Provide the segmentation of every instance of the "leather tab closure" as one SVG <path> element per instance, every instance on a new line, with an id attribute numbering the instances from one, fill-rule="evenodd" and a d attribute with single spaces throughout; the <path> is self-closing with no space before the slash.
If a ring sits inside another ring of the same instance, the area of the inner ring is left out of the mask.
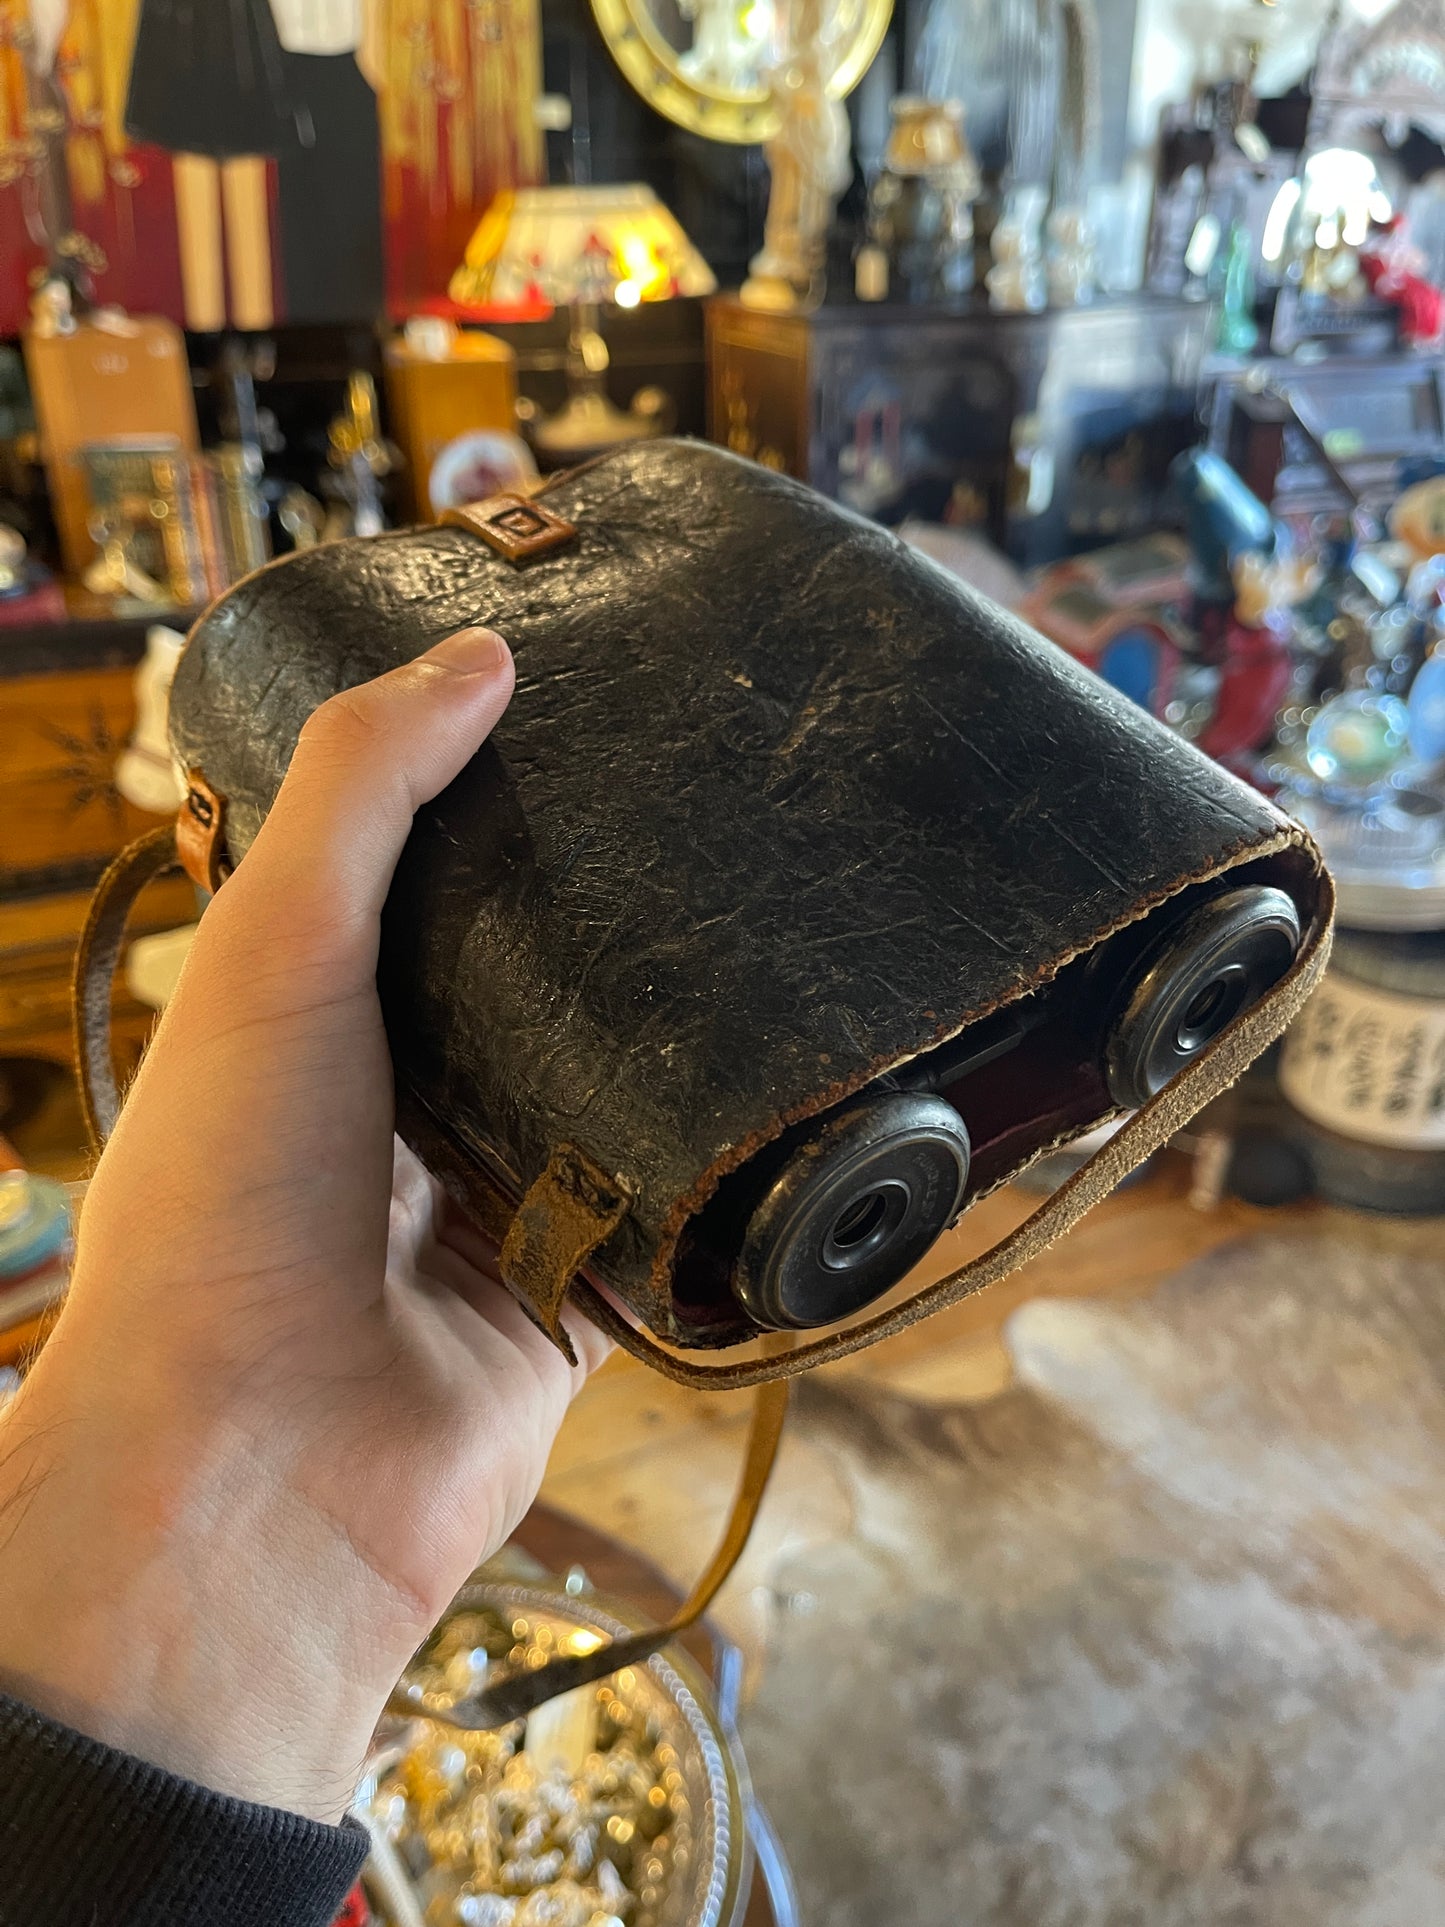
<path id="1" fill-rule="evenodd" d="M 537 502 L 517 493 L 507 491 L 480 502 L 446 509 L 439 518 L 443 525 L 460 526 L 479 536 L 502 558 L 519 569 L 577 539 L 577 528 Z"/>
<path id="2" fill-rule="evenodd" d="M 178 814 L 175 833 L 177 855 L 181 866 L 195 886 L 214 895 L 230 871 L 224 840 L 225 799 L 212 789 L 198 768 L 187 774 L 187 794 Z"/>
<path id="3" fill-rule="evenodd" d="M 572 1364 L 577 1360 L 560 1319 L 561 1309 L 578 1270 L 618 1227 L 628 1208 L 629 1199 L 620 1186 L 574 1146 L 561 1146 L 527 1192 L 515 1214 L 501 1250 L 502 1276 Z"/>

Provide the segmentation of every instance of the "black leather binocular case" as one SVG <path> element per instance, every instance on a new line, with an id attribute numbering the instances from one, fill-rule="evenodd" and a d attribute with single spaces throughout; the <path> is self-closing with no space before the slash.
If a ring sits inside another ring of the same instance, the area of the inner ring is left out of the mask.
<path id="1" fill-rule="evenodd" d="M 320 703 L 470 624 L 497 628 L 517 659 L 517 693 L 492 739 L 445 793 L 419 813 L 386 909 L 380 975 L 404 1138 L 503 1243 L 503 1274 L 534 1317 L 565 1347 L 559 1312 L 569 1294 L 623 1343 L 679 1379 L 733 1385 L 759 1381 L 856 1348 L 1013 1269 L 1175 1130 L 1280 1032 L 1324 966 L 1332 897 L 1317 851 L 1301 827 L 1012 618 L 880 529 L 790 480 L 702 444 L 659 441 L 604 457 L 524 497 L 497 497 L 430 526 L 290 555 L 236 585 L 196 625 L 170 698 L 173 743 L 192 780 L 179 838 L 209 882 L 243 857 L 280 785 L 303 722 Z M 1125 1112 L 1134 1114 L 1086 1167 L 1001 1246 L 919 1292 L 898 1289 L 968 1205 L 1050 1150 Z M 787 1354 L 747 1342 L 777 1331 L 796 1335 Z"/>

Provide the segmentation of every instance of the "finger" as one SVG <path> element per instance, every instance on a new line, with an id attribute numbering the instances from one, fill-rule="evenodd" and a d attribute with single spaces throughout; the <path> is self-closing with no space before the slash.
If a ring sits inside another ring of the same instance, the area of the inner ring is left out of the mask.
<path id="1" fill-rule="evenodd" d="M 500 1254 L 500 1246 L 453 1197 L 444 1193 L 436 1218 L 437 1242 L 457 1252 L 470 1263 L 490 1272 L 495 1272 Z"/>
<path id="2" fill-rule="evenodd" d="M 580 1382 L 574 1382 L 574 1396 L 581 1383 L 601 1366 L 616 1348 L 614 1342 L 595 1325 L 577 1308 L 566 1304 L 560 1314 L 561 1322 L 571 1340 L 579 1362 Z"/>
<path id="3" fill-rule="evenodd" d="M 333 697 L 315 711 L 303 728 L 286 778 L 257 839 L 218 899 L 229 921 L 262 904 L 268 928 L 308 941 L 309 961 L 335 973 L 331 983 L 337 991 L 372 979 L 378 918 L 415 811 L 457 776 L 491 732 L 509 702 L 515 679 L 510 651 L 499 636 L 480 628 L 453 634 L 411 663 Z"/>

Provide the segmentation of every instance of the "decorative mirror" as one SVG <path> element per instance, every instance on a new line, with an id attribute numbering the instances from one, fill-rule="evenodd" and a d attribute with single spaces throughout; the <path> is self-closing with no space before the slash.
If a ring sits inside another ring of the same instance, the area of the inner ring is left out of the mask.
<path id="1" fill-rule="evenodd" d="M 610 51 L 630 83 L 654 109 L 687 130 L 728 143 L 766 142 L 778 131 L 779 113 L 767 71 L 775 59 L 779 9 L 787 0 L 592 0 L 593 10 Z M 839 50 L 828 89 L 833 98 L 844 98 L 860 80 L 880 47 L 891 16 L 893 0 L 839 0 L 828 37 Z"/>

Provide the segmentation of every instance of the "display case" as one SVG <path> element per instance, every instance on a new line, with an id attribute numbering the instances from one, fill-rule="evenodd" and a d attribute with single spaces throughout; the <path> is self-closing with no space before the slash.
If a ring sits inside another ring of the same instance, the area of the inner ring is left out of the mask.
<path id="1" fill-rule="evenodd" d="M 1352 495 L 1380 509 L 1388 508 L 1397 494 L 1403 464 L 1435 461 L 1445 440 L 1445 357 L 1400 352 L 1381 356 L 1343 354 L 1311 362 L 1272 357 L 1205 368 L 1210 446 L 1234 467 L 1254 493 L 1281 515 L 1300 518 L 1347 507 Z"/>
<path id="2" fill-rule="evenodd" d="M 1134 297 L 1041 315 L 898 305 L 840 304 L 803 317 L 753 311 L 733 297 L 718 297 L 708 309 L 709 431 L 713 439 L 808 481 L 834 498 L 892 525 L 912 516 L 979 526 L 1020 564 L 1030 566 L 1158 526 L 1168 466 L 1174 455 L 1196 439 L 1196 381 L 1212 331 L 1212 312 L 1203 303 Z"/>

